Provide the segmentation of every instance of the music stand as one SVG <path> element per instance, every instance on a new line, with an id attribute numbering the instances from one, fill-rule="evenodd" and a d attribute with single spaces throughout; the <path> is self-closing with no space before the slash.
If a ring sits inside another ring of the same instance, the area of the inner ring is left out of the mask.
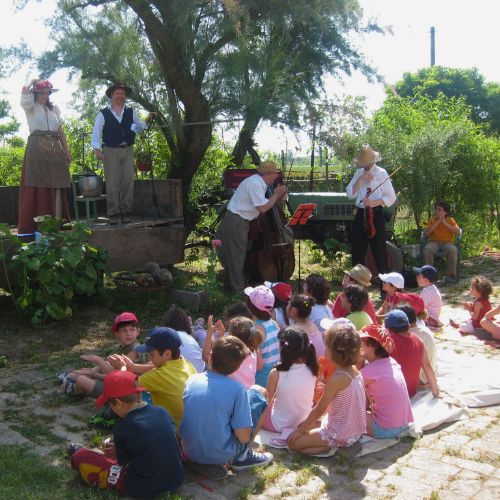
<path id="1" fill-rule="evenodd" d="M 312 216 L 317 207 L 317 203 L 302 203 L 297 207 L 288 224 L 287 225 L 288 227 L 293 226 L 301 226 L 305 225 Z M 298 251 L 299 259 L 298 282 L 298 292 L 301 293 L 301 241 L 300 237 L 298 238 L 299 244 L 299 253 Z"/>

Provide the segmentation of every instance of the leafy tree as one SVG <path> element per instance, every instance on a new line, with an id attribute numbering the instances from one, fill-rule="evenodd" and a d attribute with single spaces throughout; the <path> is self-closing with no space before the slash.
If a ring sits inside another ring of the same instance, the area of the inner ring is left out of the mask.
<path id="1" fill-rule="evenodd" d="M 395 88 L 398 94 L 403 97 L 412 97 L 423 95 L 435 98 L 441 93 L 448 97 L 464 97 L 466 102 L 472 109 L 471 117 L 477 123 L 487 125 L 493 132 L 500 133 L 500 83 L 487 82 L 477 69 L 462 69 L 434 66 L 429 68 L 422 69 L 415 73 L 405 73 L 402 80 L 396 83 Z"/>
<path id="2" fill-rule="evenodd" d="M 428 97 L 409 98 L 390 97 L 374 115 L 369 129 L 364 139 L 383 154 L 385 163 L 390 171 L 403 164 L 403 169 L 395 176 L 394 181 L 400 202 L 410 207 L 418 227 L 424 213 L 428 213 L 436 199 L 447 199 L 452 203 L 457 214 L 483 213 L 494 208 L 500 197 L 500 140 L 486 136 L 480 127 L 471 120 L 472 110 L 463 99 L 447 98 L 440 94 L 435 100 Z"/>
<path id="3" fill-rule="evenodd" d="M 187 200 L 191 182 L 211 142 L 213 121 L 220 117 L 243 118 L 242 132 L 250 139 L 262 119 L 297 125 L 302 103 L 317 96 L 322 88 L 322 77 L 325 72 L 349 71 L 358 67 L 371 74 L 349 40 L 349 33 L 361 30 L 361 11 L 356 0 L 313 0 L 309 2 L 294 0 L 182 0 L 147 1 L 143 0 L 58 0 L 58 16 L 51 23 L 56 48 L 44 55 L 40 62 L 41 72 L 48 74 L 62 67 L 70 68 L 81 77 L 82 86 L 92 98 L 98 97 L 99 84 L 117 81 L 126 81 L 135 89 L 132 99 L 149 111 L 159 111 L 158 121 L 171 153 L 169 175 L 182 179 L 184 199 Z M 240 163 L 246 151 L 237 143 L 234 153 L 236 163 Z M 371 24 L 367 29 L 379 29 Z"/>
<path id="4" fill-rule="evenodd" d="M 10 109 L 10 105 L 8 101 L 4 99 L 0 99 L 0 143 L 4 142 L 6 138 L 10 137 L 18 131 L 20 125 L 18 121 L 13 117 L 9 117 Z M 4 51 L 0 48 L 0 78 L 4 78 L 4 63 L 5 57 Z"/>

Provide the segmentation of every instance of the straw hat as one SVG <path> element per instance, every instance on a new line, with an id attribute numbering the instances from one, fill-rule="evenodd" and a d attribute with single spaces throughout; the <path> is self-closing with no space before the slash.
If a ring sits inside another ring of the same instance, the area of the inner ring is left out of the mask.
<path id="1" fill-rule="evenodd" d="M 364 266 L 360 264 L 356 264 L 352 269 L 348 271 L 343 272 L 348 275 L 363 286 L 369 288 L 371 285 L 372 274 L 369 269 Z"/>
<path id="2" fill-rule="evenodd" d="M 257 168 L 258 172 L 262 174 L 269 173 L 278 173 L 278 169 L 276 163 L 273 161 L 263 161 Z"/>
<path id="3" fill-rule="evenodd" d="M 117 89 L 122 89 L 125 91 L 127 98 L 132 92 L 132 88 L 122 83 L 115 83 L 107 89 L 105 93 L 108 98 L 112 98 L 112 93 Z"/>
<path id="4" fill-rule="evenodd" d="M 367 166 L 380 161 L 383 158 L 379 152 L 372 150 L 371 146 L 367 144 L 362 146 L 361 150 L 355 158 L 355 161 L 358 166 L 361 167 Z"/>

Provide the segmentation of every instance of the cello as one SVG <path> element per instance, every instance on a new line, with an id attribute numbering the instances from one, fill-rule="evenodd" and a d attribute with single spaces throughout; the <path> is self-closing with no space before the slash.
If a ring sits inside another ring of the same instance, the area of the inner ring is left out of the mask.
<path id="1" fill-rule="evenodd" d="M 294 241 L 292 230 L 286 226 L 286 217 L 280 203 L 276 203 L 272 208 L 250 223 L 249 238 L 251 247 L 246 256 L 245 271 L 252 280 L 259 283 L 266 281 L 286 281 L 292 276 L 295 266 Z M 270 197 L 273 192 L 273 187 L 269 186 L 266 193 L 266 197 Z"/>

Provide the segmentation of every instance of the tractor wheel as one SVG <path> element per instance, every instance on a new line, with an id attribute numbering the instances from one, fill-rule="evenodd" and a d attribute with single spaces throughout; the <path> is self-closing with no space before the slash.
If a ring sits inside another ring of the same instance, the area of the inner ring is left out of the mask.
<path id="1" fill-rule="evenodd" d="M 389 241 L 386 241 L 386 248 L 388 263 L 388 268 L 390 272 L 401 272 L 403 268 L 403 258 L 400 249 L 393 243 Z M 375 260 L 371 251 L 370 247 L 368 247 L 368 251 L 365 262 L 366 267 L 371 271 L 373 276 L 377 276 L 379 274 L 376 265 Z"/>

